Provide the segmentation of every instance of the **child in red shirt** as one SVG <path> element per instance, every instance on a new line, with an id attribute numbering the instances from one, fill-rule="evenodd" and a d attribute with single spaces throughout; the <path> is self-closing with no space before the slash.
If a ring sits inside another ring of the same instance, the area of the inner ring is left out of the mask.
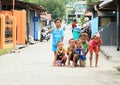
<path id="1" fill-rule="evenodd" d="M 98 67 L 98 60 L 99 54 L 100 46 L 102 43 L 102 39 L 101 41 L 100 35 L 99 37 L 96 33 L 91 40 L 89 42 L 88 46 L 88 50 L 90 54 L 90 67 L 94 67 L 92 66 L 92 62 L 93 50 L 94 52 L 96 57 L 95 62 L 95 67 Z"/>

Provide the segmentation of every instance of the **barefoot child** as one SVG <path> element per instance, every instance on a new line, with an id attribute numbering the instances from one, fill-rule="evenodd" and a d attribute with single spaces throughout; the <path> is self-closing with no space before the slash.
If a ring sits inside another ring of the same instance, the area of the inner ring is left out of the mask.
<path id="1" fill-rule="evenodd" d="M 79 40 L 77 40 L 76 43 L 76 47 L 74 52 L 75 52 L 73 59 L 73 65 L 76 66 L 77 66 L 77 63 L 78 59 L 82 60 L 86 60 L 86 57 L 84 55 L 84 49 L 82 47 L 82 42 Z M 82 66 L 81 64 L 80 66 Z"/>
<path id="2" fill-rule="evenodd" d="M 88 52 L 88 34 L 86 33 L 82 33 L 81 36 L 82 47 L 84 51 L 84 55 L 86 58 L 86 56 Z M 84 60 L 80 59 L 80 65 L 81 67 L 85 67 L 86 65 L 86 60 Z"/>
<path id="3" fill-rule="evenodd" d="M 73 38 L 69 40 L 69 47 L 67 49 L 67 53 L 66 53 L 68 56 L 68 67 L 70 64 L 70 60 L 73 61 L 74 52 L 75 46 L 75 40 Z"/>
<path id="4" fill-rule="evenodd" d="M 99 66 L 98 65 L 98 61 L 99 53 L 99 42 L 98 44 L 99 39 L 95 34 L 92 39 L 89 41 L 88 48 L 90 55 L 90 67 L 94 67 L 92 65 L 93 51 L 94 51 L 96 57 L 95 62 L 95 67 Z"/>
<path id="5" fill-rule="evenodd" d="M 55 58 L 56 56 L 56 62 L 57 60 L 56 65 L 59 66 L 65 65 L 67 58 L 65 55 L 65 49 L 63 47 L 63 42 L 61 41 L 60 40 L 57 44 L 58 51 L 57 49 L 56 54 Z"/>
<path id="6" fill-rule="evenodd" d="M 56 60 L 57 60 L 55 56 L 56 56 L 57 45 L 58 41 L 63 41 L 64 37 L 64 31 L 61 27 L 61 20 L 57 18 L 56 20 L 55 18 L 55 24 L 56 26 L 51 29 L 53 30 L 49 30 L 48 34 L 50 31 L 52 35 L 52 50 L 54 53 L 54 58 L 53 65 L 56 65 Z"/>

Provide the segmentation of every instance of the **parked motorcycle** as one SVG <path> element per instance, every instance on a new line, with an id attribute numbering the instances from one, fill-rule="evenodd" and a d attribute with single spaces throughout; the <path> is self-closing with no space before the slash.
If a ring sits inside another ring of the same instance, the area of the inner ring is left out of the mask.
<path id="1" fill-rule="evenodd" d="M 45 40 L 49 41 L 51 37 L 50 33 L 48 33 L 48 30 L 44 27 L 41 31 L 40 43 L 41 42 L 44 40 Z"/>

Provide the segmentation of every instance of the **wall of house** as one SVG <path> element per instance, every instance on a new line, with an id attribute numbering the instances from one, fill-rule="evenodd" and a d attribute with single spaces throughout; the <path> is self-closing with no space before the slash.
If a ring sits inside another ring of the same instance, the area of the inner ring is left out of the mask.
<path id="1" fill-rule="evenodd" d="M 104 46 L 116 46 L 117 44 L 117 31 L 116 22 L 112 22 L 110 23 L 106 26 L 103 26 L 102 29 L 103 29 L 100 33 L 103 43 L 101 44 Z"/>
<path id="2" fill-rule="evenodd" d="M 16 41 L 17 39 L 17 44 L 25 44 L 26 32 L 26 11 L 25 10 L 19 11 L 16 10 L 14 13 L 14 15 L 16 18 L 16 26 L 17 34 Z"/>
<path id="3" fill-rule="evenodd" d="M 30 22 L 29 35 L 32 36 L 34 39 L 34 21 L 35 11 L 34 10 L 30 10 Z"/>
<path id="4" fill-rule="evenodd" d="M 25 39 L 26 35 L 25 30 L 26 32 L 26 11 L 24 10 L 19 11 L 21 10 L 17 11 L 19 10 L 17 10 L 14 10 L 14 16 L 16 19 L 16 43 L 19 44 L 25 44 Z M 2 14 L 6 14 L 13 15 L 13 12 L 9 11 L 1 11 L 0 13 Z"/>

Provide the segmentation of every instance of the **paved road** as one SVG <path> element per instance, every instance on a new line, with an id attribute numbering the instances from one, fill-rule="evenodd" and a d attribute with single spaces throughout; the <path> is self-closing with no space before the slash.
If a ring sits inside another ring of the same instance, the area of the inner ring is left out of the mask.
<path id="1" fill-rule="evenodd" d="M 78 68 L 66 67 L 54 67 L 52 66 L 53 54 L 51 51 L 51 41 L 47 42 L 46 41 L 44 42 L 29 46 L 21 50 L 20 49 L 20 53 L 14 53 L 5 55 L 0 57 L 0 85 L 81 85 L 79 84 L 86 85 L 120 85 L 120 73 L 114 69 L 111 62 L 104 59 L 104 55 L 100 54 L 100 58 L 99 67 L 97 68 L 94 67 L 92 68 L 89 67 L 89 62 L 87 59 L 87 67 L 83 68 L 77 67 Z M 68 28 L 66 31 L 66 35 L 64 43 L 66 48 L 67 46 L 68 41 L 71 36 L 71 33 Z"/>

